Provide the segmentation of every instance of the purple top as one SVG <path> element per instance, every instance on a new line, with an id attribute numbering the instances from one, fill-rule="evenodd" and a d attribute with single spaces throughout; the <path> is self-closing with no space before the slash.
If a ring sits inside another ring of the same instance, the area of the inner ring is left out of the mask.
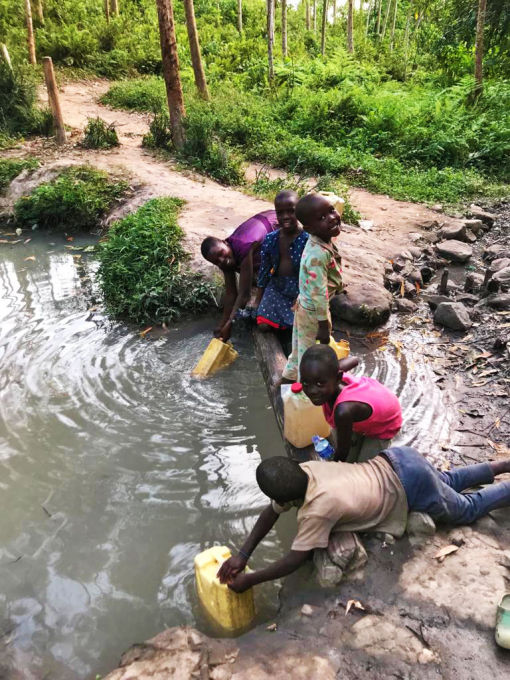
<path id="1" fill-rule="evenodd" d="M 238 272 L 242 262 L 248 253 L 253 243 L 264 240 L 267 234 L 278 228 L 277 216 L 275 210 L 268 210 L 257 214 L 247 220 L 237 227 L 235 231 L 224 241 L 231 247 Z M 253 256 L 253 261 L 254 271 L 256 272 L 260 265 L 260 248 Z"/>

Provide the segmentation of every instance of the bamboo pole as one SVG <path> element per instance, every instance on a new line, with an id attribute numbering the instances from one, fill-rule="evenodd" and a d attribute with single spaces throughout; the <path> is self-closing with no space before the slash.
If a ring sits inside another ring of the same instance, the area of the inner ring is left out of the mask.
<path id="1" fill-rule="evenodd" d="M 110 0 L 104 0 L 104 11 L 105 15 L 106 23 L 109 23 L 110 19 Z"/>
<path id="2" fill-rule="evenodd" d="M 314 33 L 316 32 L 317 28 L 317 0 L 312 0 L 312 29 Z"/>
<path id="3" fill-rule="evenodd" d="M 321 35 L 321 54 L 324 55 L 326 46 L 326 28 L 327 24 L 328 4 L 328 0 L 323 0 L 323 12 L 322 16 Z"/>
<path id="4" fill-rule="evenodd" d="M 37 0 L 36 8 L 38 20 L 41 26 L 44 26 L 45 22 L 44 17 L 42 0 Z"/>
<path id="5" fill-rule="evenodd" d="M 111 14 L 117 16 L 119 15 L 119 0 L 111 0 Z"/>
<path id="6" fill-rule="evenodd" d="M 394 9 L 393 14 L 391 31 L 390 46 L 390 51 L 393 51 L 394 47 L 395 29 L 396 27 L 397 9 L 398 0 L 394 0 Z"/>
<path id="7" fill-rule="evenodd" d="M 201 97 L 207 101 L 210 99 L 202 61 L 198 34 L 195 17 L 193 0 L 184 0 L 184 5 L 186 17 L 186 23 L 192 64 L 195 82 L 197 89 Z"/>
<path id="8" fill-rule="evenodd" d="M 287 44 L 287 0 L 281 0 L 281 10 L 282 14 L 281 19 L 281 27 L 282 49 L 282 55 L 285 59 L 288 53 Z"/>
<path id="9" fill-rule="evenodd" d="M 305 26 L 307 31 L 309 31 L 311 27 L 310 14 L 310 0 L 305 0 Z"/>
<path id="10" fill-rule="evenodd" d="M 243 30 L 243 13 L 242 0 L 238 0 L 237 4 L 238 10 L 237 14 L 238 26 L 238 31 L 241 35 L 242 34 Z"/>
<path id="11" fill-rule="evenodd" d="M 385 14 L 384 19 L 381 35 L 381 40 L 383 40 L 385 36 L 387 27 L 388 20 L 392 3 L 392 0 L 388 0 Z"/>
<path id="12" fill-rule="evenodd" d="M 352 54 L 354 51 L 353 25 L 353 15 L 354 13 L 353 0 L 348 0 L 348 5 L 347 28 L 347 48 L 348 52 Z"/>
<path id="13" fill-rule="evenodd" d="M 53 116 L 55 131 L 56 141 L 58 145 L 62 145 L 66 143 L 66 135 L 59 99 L 58 91 L 51 57 L 45 56 L 47 57 L 43 57 L 43 67 L 45 80 L 50 106 Z"/>
<path id="14" fill-rule="evenodd" d="M 378 36 L 380 32 L 381 19 L 382 9 L 382 0 L 378 0 L 377 18 L 375 35 Z"/>
<path id="15" fill-rule="evenodd" d="M 267 0 L 267 35 L 268 57 L 268 78 L 270 83 L 272 83 L 274 76 L 274 60 L 273 56 L 274 38 L 274 29 L 275 7 L 274 0 Z"/>
<path id="16" fill-rule="evenodd" d="M 474 98 L 479 97 L 483 91 L 483 64 L 484 42 L 484 32 L 486 8 L 486 0 L 479 0 L 477 17 L 475 51 L 475 87 L 473 93 Z"/>
<path id="17" fill-rule="evenodd" d="M 185 132 L 183 122 L 185 115 L 185 109 L 179 70 L 179 66 L 172 1 L 170 0 L 156 0 L 157 6 L 163 69 L 170 119 L 170 126 L 173 145 L 179 150 L 185 145 Z"/>
<path id="18" fill-rule="evenodd" d="M 25 0 L 25 15 L 27 31 L 27 41 L 29 56 L 29 60 L 32 65 L 36 65 L 37 63 L 35 48 L 35 44 L 33 27 L 31 7 L 30 0 Z"/>
<path id="19" fill-rule="evenodd" d="M 366 24 L 365 29 L 365 36 L 368 36 L 369 27 L 371 14 L 372 10 L 372 0 L 369 0 L 369 4 L 367 12 Z"/>
<path id="20" fill-rule="evenodd" d="M 3 58 L 6 63 L 11 71 L 12 71 L 12 65 L 9 53 L 7 47 L 4 43 L 0 43 L 0 50 Z"/>

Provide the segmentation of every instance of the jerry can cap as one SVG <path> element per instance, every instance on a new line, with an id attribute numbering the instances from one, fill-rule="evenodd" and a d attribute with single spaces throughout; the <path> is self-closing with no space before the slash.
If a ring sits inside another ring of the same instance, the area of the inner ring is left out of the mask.
<path id="1" fill-rule="evenodd" d="M 303 387 L 301 383 L 300 382 L 296 382 L 291 385 L 291 391 L 294 393 L 298 393 L 302 391 Z"/>

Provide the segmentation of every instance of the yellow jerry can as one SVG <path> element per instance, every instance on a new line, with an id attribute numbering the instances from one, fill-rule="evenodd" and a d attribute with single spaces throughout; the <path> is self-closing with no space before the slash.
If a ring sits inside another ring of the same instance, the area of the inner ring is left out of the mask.
<path id="1" fill-rule="evenodd" d="M 219 339 L 213 338 L 210 342 L 207 348 L 190 375 L 195 377 L 202 378 L 210 377 L 219 370 L 231 364 L 239 355 L 230 343 L 225 343 Z"/>
<path id="2" fill-rule="evenodd" d="M 330 340 L 329 345 L 335 352 L 339 360 L 343 359 L 348 357 L 350 352 L 350 346 L 348 341 L 344 340 L 336 341 L 333 336 L 330 336 Z M 319 341 L 316 342 L 319 344 Z"/>
<path id="3" fill-rule="evenodd" d="M 316 192 L 331 202 L 334 205 L 341 218 L 344 210 L 345 203 L 344 199 L 338 196 L 332 192 L 323 191 Z"/>
<path id="4" fill-rule="evenodd" d="M 194 560 L 197 591 L 200 601 L 207 612 L 218 625 L 225 630 L 232 632 L 241 630 L 247 627 L 253 619 L 255 614 L 253 592 L 252 588 L 240 594 L 234 592 L 225 584 L 221 584 L 216 576 L 221 564 L 232 555 L 227 546 L 214 546 L 197 555 Z"/>

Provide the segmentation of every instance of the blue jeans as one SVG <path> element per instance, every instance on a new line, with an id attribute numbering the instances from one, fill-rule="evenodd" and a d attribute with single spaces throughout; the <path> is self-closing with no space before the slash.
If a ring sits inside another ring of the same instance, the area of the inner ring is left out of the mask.
<path id="1" fill-rule="evenodd" d="M 510 482 L 502 482 L 481 490 L 468 493 L 460 493 L 465 490 L 481 484 L 489 484 L 495 480 L 489 463 L 482 463 L 453 469 L 443 473 L 436 469 L 416 450 L 410 447 L 392 447 L 382 452 L 397 473 L 406 493 L 409 511 L 421 511 L 427 513 L 435 520 L 452 524 L 470 524 L 480 517 L 499 507 L 510 506 Z"/>

